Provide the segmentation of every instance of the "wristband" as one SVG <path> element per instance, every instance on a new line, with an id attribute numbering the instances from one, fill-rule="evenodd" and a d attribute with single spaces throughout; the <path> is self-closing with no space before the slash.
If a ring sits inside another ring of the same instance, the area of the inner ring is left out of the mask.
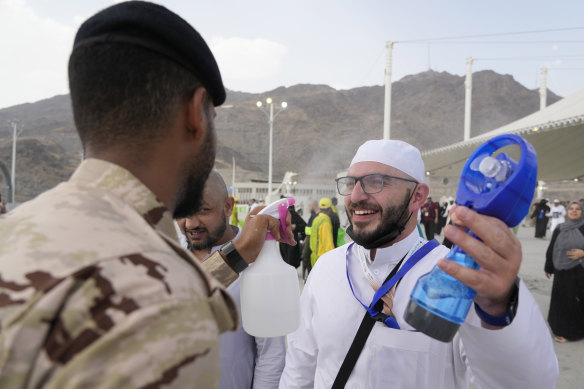
<path id="1" fill-rule="evenodd" d="M 235 272 L 240 273 L 248 267 L 248 263 L 243 259 L 236 249 L 231 240 L 223 245 L 220 249 L 220 253 L 227 263 Z"/>
<path id="2" fill-rule="evenodd" d="M 482 310 L 478 304 L 474 303 L 475 311 L 478 317 L 485 323 L 492 326 L 500 327 L 504 327 L 509 325 L 512 321 L 515 316 L 517 308 L 518 292 L 518 287 L 516 283 L 513 287 L 512 295 L 510 299 L 509 307 L 508 311 L 504 314 L 500 316 L 493 316 L 489 314 Z"/>

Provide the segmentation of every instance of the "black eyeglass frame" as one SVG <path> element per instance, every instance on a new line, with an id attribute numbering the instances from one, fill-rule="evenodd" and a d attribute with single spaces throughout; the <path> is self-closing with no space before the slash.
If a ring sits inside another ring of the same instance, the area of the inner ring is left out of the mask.
<path id="1" fill-rule="evenodd" d="M 347 178 L 351 178 L 355 180 L 354 185 L 355 185 L 359 182 L 364 193 L 369 194 L 375 194 L 379 193 L 383 190 L 385 183 L 385 178 L 397 179 L 403 181 L 415 183 L 417 185 L 420 183 L 416 180 L 405 178 L 390 175 L 375 173 L 374 174 L 370 174 L 359 177 L 348 176 L 336 178 L 335 180 L 337 185 L 337 192 L 342 196 L 347 196 L 352 193 L 343 194 L 340 190 L 339 185 L 339 181 Z M 382 177 L 381 188 L 378 192 L 370 192 L 366 191 L 365 186 L 362 180 L 367 177 L 371 177 L 372 176 L 378 176 Z"/>

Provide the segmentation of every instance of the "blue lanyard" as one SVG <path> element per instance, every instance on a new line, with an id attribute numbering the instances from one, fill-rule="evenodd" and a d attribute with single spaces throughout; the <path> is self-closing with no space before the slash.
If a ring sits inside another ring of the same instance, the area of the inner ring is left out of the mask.
<path id="1" fill-rule="evenodd" d="M 350 288 L 355 298 L 367 311 L 371 317 L 378 321 L 382 321 L 389 327 L 396 329 L 400 329 L 400 328 L 395 318 L 384 314 L 375 308 L 375 306 L 386 293 L 423 257 L 439 245 L 439 243 L 434 239 L 428 242 L 414 253 L 399 270 L 397 273 L 386 282 L 377 290 L 369 307 L 365 306 L 356 296 L 350 279 L 349 270 L 349 252 L 354 243 L 353 241 L 348 247 L 346 253 L 346 273 Z"/>

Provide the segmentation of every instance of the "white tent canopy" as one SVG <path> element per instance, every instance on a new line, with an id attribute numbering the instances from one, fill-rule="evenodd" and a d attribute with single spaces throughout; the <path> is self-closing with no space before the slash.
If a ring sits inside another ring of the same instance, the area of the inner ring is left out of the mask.
<path id="1" fill-rule="evenodd" d="M 584 89 L 555 103 L 535 113 L 482 135 L 445 147 L 429 150 L 422 153 L 427 171 L 433 176 L 458 176 L 468 157 L 481 143 L 498 135 L 505 134 L 516 134 L 521 136 L 532 144 L 536 150 L 538 158 L 538 180 L 549 181 L 579 179 L 584 178 Z"/>

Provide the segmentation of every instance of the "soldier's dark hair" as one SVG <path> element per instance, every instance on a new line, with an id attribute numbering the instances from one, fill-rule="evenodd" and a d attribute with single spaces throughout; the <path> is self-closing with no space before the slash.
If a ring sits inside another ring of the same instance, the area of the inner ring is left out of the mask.
<path id="1" fill-rule="evenodd" d="M 69 59 L 69 82 L 74 119 L 84 150 L 89 144 L 96 151 L 122 144 L 126 146 L 146 147 L 167 134 L 164 129 L 175 120 L 183 102 L 191 96 L 202 84 L 193 74 L 174 62 L 159 54 L 138 46 L 121 43 L 100 43 L 76 48 Z"/>

